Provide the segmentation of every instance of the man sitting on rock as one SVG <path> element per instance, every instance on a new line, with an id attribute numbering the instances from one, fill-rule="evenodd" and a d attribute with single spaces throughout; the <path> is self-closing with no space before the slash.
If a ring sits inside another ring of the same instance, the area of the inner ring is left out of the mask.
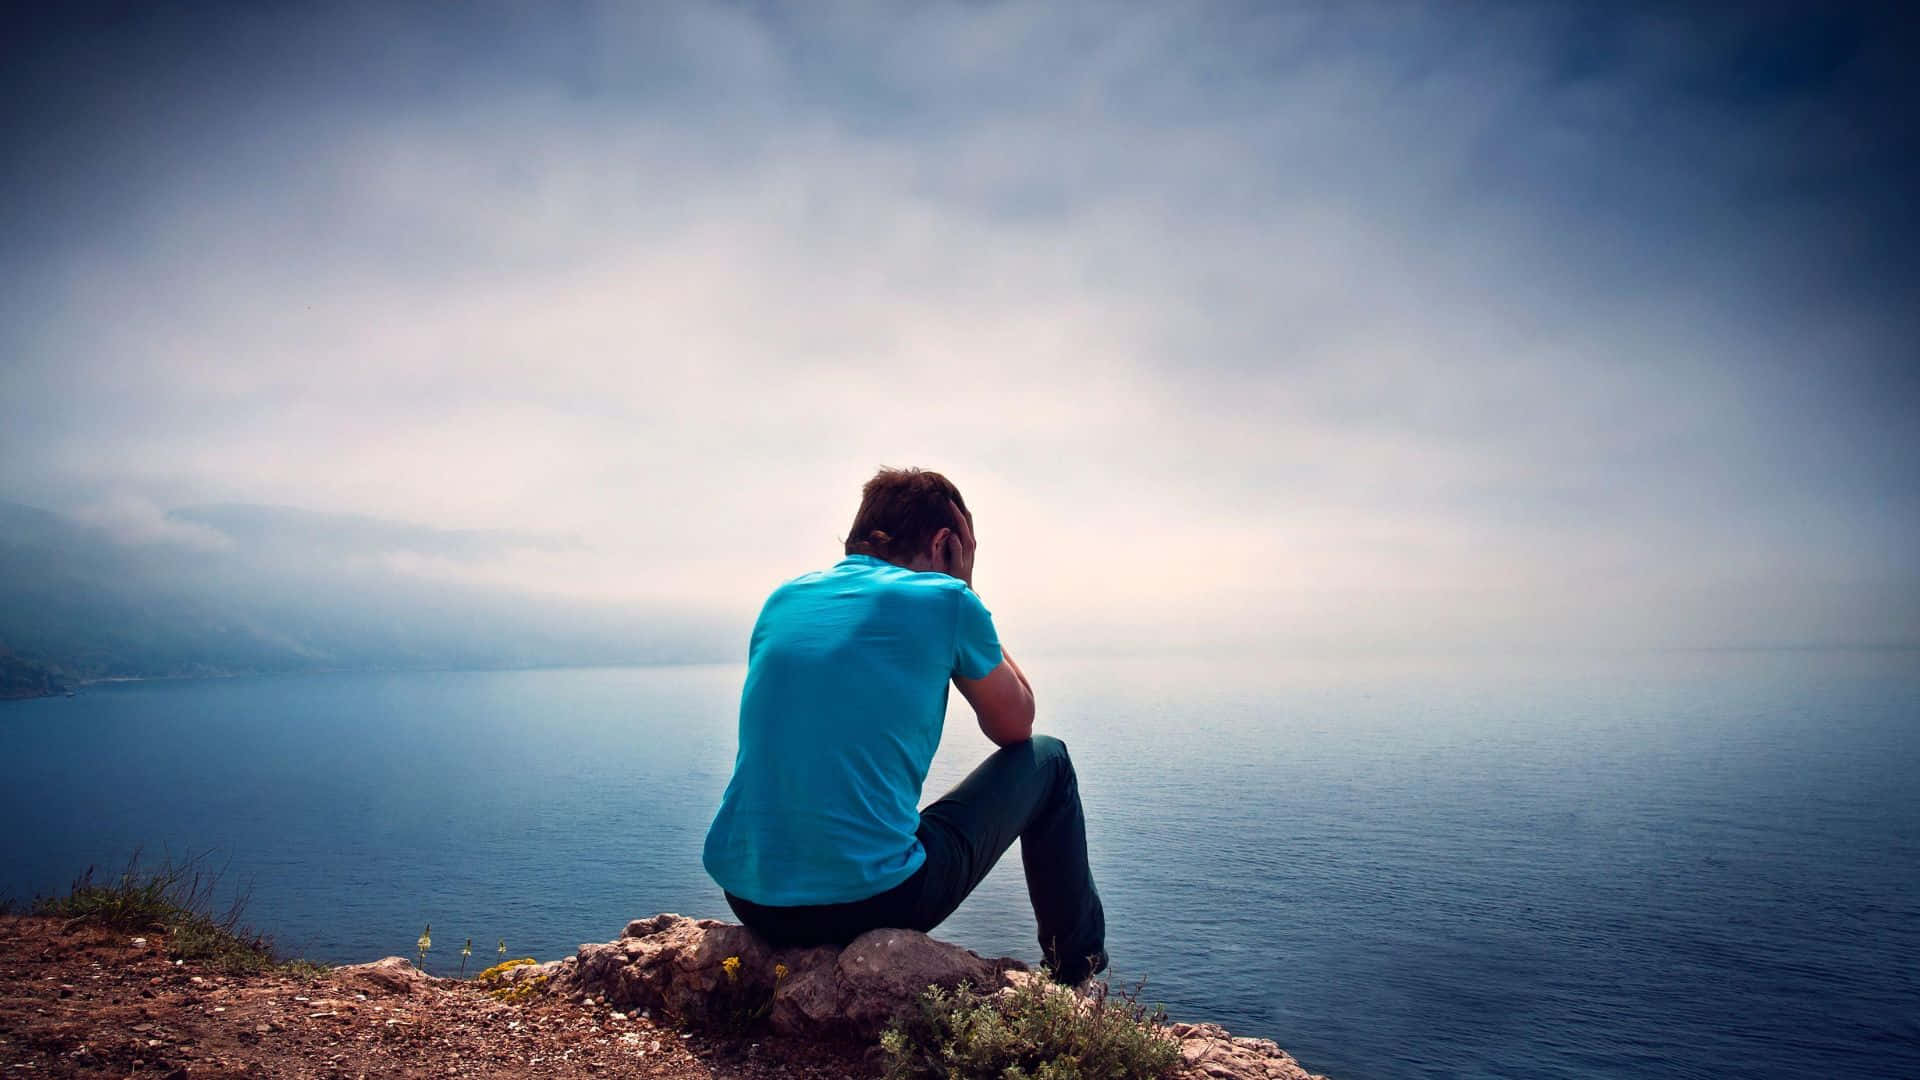
<path id="1" fill-rule="evenodd" d="M 970 587 L 976 549 L 971 516 L 957 488 L 936 471 L 883 469 L 867 483 L 840 563 L 782 584 L 767 600 L 753 629 L 739 719 L 739 747 L 732 778 L 706 839 L 703 863 L 742 922 L 776 946 L 843 945 L 870 929 L 892 927 L 929 931 L 951 914 L 1018 837 L 1041 946 L 1055 979 L 1073 985 L 1106 968 L 1104 911 L 1090 874 L 1076 775 L 1062 741 L 1032 732 L 1035 704 L 1026 676 L 1001 647 L 990 614 Z M 1001 747 L 940 801 L 916 810 L 928 768 L 941 739 L 950 679 L 974 709 L 983 734 Z"/>

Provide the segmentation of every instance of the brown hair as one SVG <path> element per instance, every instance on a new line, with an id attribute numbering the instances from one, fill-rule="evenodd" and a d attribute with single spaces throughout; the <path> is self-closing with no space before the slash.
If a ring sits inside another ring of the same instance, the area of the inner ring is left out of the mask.
<path id="1" fill-rule="evenodd" d="M 870 555 L 891 561 L 912 559 L 916 554 L 926 551 L 938 529 L 956 527 L 949 501 L 966 515 L 969 526 L 973 518 L 956 486 L 940 473 L 916 468 L 899 469 L 883 467 L 864 485 L 862 501 L 845 542 L 845 553 Z"/>

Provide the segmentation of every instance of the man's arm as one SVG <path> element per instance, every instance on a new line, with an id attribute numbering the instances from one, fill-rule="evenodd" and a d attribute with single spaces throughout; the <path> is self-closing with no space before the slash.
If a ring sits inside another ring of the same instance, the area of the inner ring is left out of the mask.
<path id="1" fill-rule="evenodd" d="M 955 674 L 952 681 L 975 711 L 982 732 L 992 741 L 1002 747 L 1031 739 L 1035 714 L 1034 698 L 1026 676 L 1010 655 L 1002 649 L 1002 662 L 981 679 L 967 679 Z"/>
<path id="2" fill-rule="evenodd" d="M 1031 739 L 1035 710 L 1034 698 L 1027 677 L 1003 647 L 1000 663 L 981 679 L 967 679 L 955 673 L 953 682 L 974 709 L 982 732 L 997 745 L 1004 747 Z M 953 526 L 936 534 L 935 547 L 942 557 L 937 568 L 971 586 L 977 543 L 966 514 L 950 500 Z"/>

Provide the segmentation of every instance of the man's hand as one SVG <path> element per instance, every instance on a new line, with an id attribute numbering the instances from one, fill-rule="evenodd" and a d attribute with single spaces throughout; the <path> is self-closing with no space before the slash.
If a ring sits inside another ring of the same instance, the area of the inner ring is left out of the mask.
<path id="1" fill-rule="evenodd" d="M 948 500 L 955 524 L 947 533 L 942 543 L 943 547 L 942 555 L 947 565 L 944 572 L 967 583 L 971 588 L 977 543 L 965 514 L 954 501 Z"/>

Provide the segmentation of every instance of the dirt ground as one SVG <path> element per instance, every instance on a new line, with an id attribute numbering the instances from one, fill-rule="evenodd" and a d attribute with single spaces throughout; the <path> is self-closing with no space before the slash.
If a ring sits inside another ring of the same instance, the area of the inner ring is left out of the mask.
<path id="1" fill-rule="evenodd" d="M 230 976 L 168 958 L 163 936 L 112 932 L 41 917 L 0 916 L 0 1080 L 28 1077 L 306 1078 L 443 1077 L 641 1077 L 659 1080 L 837 1080 L 878 1075 L 878 1064 L 863 1047 L 832 1047 L 765 1037 L 737 1039 L 682 1032 L 599 1005 L 542 997 L 517 1005 L 497 1001 L 472 984 L 448 980 L 400 994 L 336 974 L 305 978 L 279 973 Z"/>

